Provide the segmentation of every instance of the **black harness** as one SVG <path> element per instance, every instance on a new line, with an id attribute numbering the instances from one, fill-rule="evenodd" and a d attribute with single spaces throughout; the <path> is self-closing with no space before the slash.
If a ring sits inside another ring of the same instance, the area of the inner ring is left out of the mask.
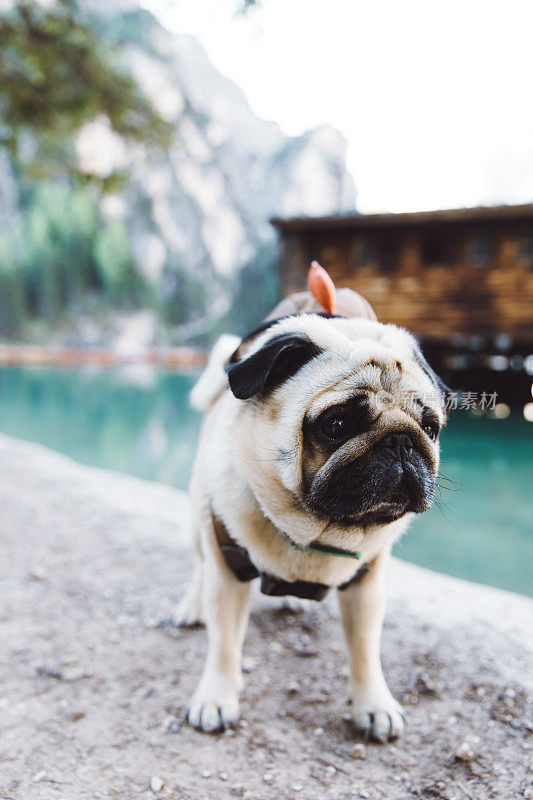
<path id="1" fill-rule="evenodd" d="M 261 580 L 260 591 L 264 594 L 270 596 L 294 596 L 299 598 L 320 601 L 325 597 L 331 587 L 321 583 L 298 580 L 290 582 L 259 570 L 252 561 L 247 550 L 236 543 L 229 534 L 224 524 L 213 513 L 213 518 L 216 536 L 225 561 L 239 582 L 249 582 L 260 576 Z M 370 565 L 365 564 L 358 568 L 355 573 L 349 580 L 337 587 L 341 592 L 359 581 L 370 569 Z"/>

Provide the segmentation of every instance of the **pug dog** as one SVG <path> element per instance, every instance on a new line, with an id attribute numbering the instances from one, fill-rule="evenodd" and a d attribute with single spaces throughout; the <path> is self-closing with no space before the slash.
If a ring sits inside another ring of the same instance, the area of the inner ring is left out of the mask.
<path id="1" fill-rule="evenodd" d="M 385 604 L 385 570 L 392 544 L 404 533 L 412 516 L 428 509 L 434 497 L 439 457 L 438 436 L 446 418 L 443 385 L 424 359 L 415 337 L 397 326 L 379 323 L 366 301 L 351 290 L 337 290 L 337 314 L 324 314 L 312 296 L 305 292 L 285 300 L 260 328 L 242 340 L 224 335 L 214 347 L 207 366 L 192 393 L 192 404 L 206 411 L 190 486 L 193 509 L 197 558 L 190 587 L 174 613 L 175 625 L 207 624 L 208 650 L 202 677 L 188 708 L 188 723 L 205 732 L 215 732 L 238 721 L 239 695 L 242 689 L 241 655 L 247 623 L 251 580 L 259 576 L 264 594 L 321 600 L 329 589 L 336 589 L 350 661 L 349 687 L 354 725 L 366 737 L 382 742 L 398 738 L 404 727 L 403 711 L 386 684 L 380 660 L 380 643 Z"/>

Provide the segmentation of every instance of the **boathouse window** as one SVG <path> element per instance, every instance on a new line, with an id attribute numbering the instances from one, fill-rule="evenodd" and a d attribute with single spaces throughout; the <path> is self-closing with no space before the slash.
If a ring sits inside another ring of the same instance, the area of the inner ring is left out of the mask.
<path id="1" fill-rule="evenodd" d="M 447 263 L 449 259 L 446 247 L 444 241 L 438 237 L 428 237 L 422 241 L 421 255 L 423 264 L 427 266 Z"/>
<path id="2" fill-rule="evenodd" d="M 533 263 L 533 235 L 526 235 L 521 238 L 519 242 L 519 257 L 524 260 L 530 262 L 528 263 Z"/>
<path id="3" fill-rule="evenodd" d="M 356 267 L 364 267 L 370 265 L 375 259 L 374 249 L 367 236 L 362 235 L 355 238 L 351 247 L 350 259 Z"/>
<path id="4" fill-rule="evenodd" d="M 395 236 L 391 235 L 382 235 L 378 245 L 378 261 L 381 272 L 386 273 L 391 273 L 397 265 L 398 259 L 398 242 Z"/>
<path id="5" fill-rule="evenodd" d="M 468 252 L 469 254 L 469 262 L 477 266 L 488 266 L 493 259 L 494 251 L 493 243 L 489 236 L 480 235 L 473 238 L 470 243 Z"/>

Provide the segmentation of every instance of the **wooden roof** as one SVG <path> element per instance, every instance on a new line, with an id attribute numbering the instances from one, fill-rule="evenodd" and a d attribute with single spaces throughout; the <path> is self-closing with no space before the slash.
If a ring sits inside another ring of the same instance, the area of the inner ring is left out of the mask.
<path id="1" fill-rule="evenodd" d="M 318 217 L 298 217 L 286 219 L 274 218 L 270 220 L 271 224 L 283 233 L 294 233 L 310 231 L 331 230 L 352 230 L 356 229 L 403 226 L 422 226 L 429 224 L 479 222 L 483 222 L 533 220 L 533 204 L 464 208 L 430 211 L 401 213 L 357 214 Z"/>

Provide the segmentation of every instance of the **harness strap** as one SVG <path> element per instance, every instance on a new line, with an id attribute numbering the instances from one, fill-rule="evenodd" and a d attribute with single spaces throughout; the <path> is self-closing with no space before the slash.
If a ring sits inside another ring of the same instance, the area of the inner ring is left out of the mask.
<path id="1" fill-rule="evenodd" d="M 248 582 L 260 576 L 260 573 L 252 562 L 246 549 L 236 545 L 223 545 L 221 549 L 226 562 L 237 578 L 241 582 Z"/>
<path id="2" fill-rule="evenodd" d="M 325 597 L 331 587 L 320 583 L 300 580 L 291 582 L 258 570 L 250 557 L 248 550 L 238 545 L 236 541 L 231 536 L 224 523 L 212 511 L 212 516 L 215 535 L 225 561 L 239 582 L 248 582 L 261 576 L 261 584 L 260 589 L 263 594 L 270 596 L 294 596 L 299 598 L 320 601 Z M 370 566 L 365 564 L 360 567 L 350 579 L 336 588 L 342 591 L 360 580 L 369 571 Z"/>
<path id="3" fill-rule="evenodd" d="M 358 568 L 352 577 L 342 584 L 337 587 L 339 591 L 344 591 L 361 580 L 371 569 L 371 564 L 365 564 Z"/>
<path id="4" fill-rule="evenodd" d="M 326 596 L 329 591 L 330 587 L 324 584 L 299 580 L 293 582 L 289 582 L 266 573 L 261 573 L 261 584 L 260 589 L 263 594 L 271 596 L 294 596 L 299 598 L 320 601 Z"/>
<path id="5" fill-rule="evenodd" d="M 311 551 L 318 552 L 323 554 L 360 559 L 361 555 L 358 551 L 352 551 L 345 549 L 319 543 L 312 543 L 309 545 L 302 545 L 296 542 L 286 533 L 278 529 L 277 532 L 287 541 L 288 541 L 292 548 L 304 553 Z"/>

